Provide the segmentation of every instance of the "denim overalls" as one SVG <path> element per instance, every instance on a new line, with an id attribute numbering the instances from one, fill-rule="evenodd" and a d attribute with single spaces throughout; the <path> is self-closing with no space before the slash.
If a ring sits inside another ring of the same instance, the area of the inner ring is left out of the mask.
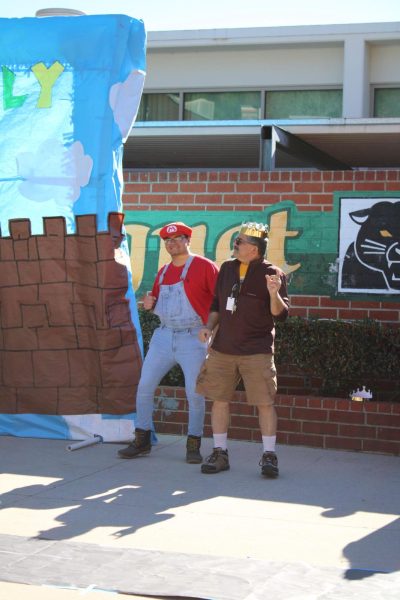
<path id="1" fill-rule="evenodd" d="M 162 285 L 168 265 L 164 267 L 159 280 L 160 290 L 154 313 L 159 316 L 161 323 L 160 327 L 156 329 L 151 339 L 148 351 L 144 361 L 137 393 L 136 406 L 136 427 L 146 430 L 152 429 L 152 417 L 155 391 L 164 375 L 175 365 L 179 364 L 184 374 L 186 394 L 189 406 L 189 412 L 188 435 L 201 436 L 203 432 L 205 405 L 204 397 L 195 392 L 196 380 L 207 351 L 207 343 L 202 343 L 198 338 L 198 331 L 203 325 L 201 318 L 194 310 L 187 297 L 184 288 L 184 281 L 194 256 L 190 255 L 186 262 L 179 282 L 172 285 Z"/>

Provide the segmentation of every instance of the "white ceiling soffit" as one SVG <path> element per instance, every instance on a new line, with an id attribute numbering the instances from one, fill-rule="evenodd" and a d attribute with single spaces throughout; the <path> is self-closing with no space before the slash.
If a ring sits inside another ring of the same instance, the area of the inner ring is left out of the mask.
<path id="1" fill-rule="evenodd" d="M 343 162 L 354 168 L 381 168 L 400 167 L 400 133 L 373 133 L 325 134 L 303 134 L 295 133 L 298 137 L 334 158 Z"/>

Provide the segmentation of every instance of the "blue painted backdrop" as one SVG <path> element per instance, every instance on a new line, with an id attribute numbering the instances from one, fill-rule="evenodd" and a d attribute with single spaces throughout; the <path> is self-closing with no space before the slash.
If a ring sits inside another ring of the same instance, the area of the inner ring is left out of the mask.
<path id="1" fill-rule="evenodd" d="M 75 232 L 75 215 L 96 214 L 98 231 L 106 231 L 108 212 L 122 212 L 122 160 L 123 144 L 136 117 L 144 81 L 146 36 L 143 22 L 123 15 L 99 15 L 95 16 L 0 19 L 0 218 L 1 236 L 9 235 L 8 221 L 17 218 L 30 218 L 33 234 L 42 234 L 44 216 L 65 216 L 68 234 Z M 54 437 L 76 437 L 61 418 L 30 415 L 23 421 L 22 416 L 0 415 L 0 433 Z M 140 333 L 135 299 L 129 274 L 128 296 L 134 323 Z M 82 430 L 77 437 L 85 437 L 84 417 L 79 426 Z M 129 264 L 127 244 L 122 247 Z M 115 417 L 108 420 L 118 429 Z M 96 415 L 96 423 L 107 416 Z"/>

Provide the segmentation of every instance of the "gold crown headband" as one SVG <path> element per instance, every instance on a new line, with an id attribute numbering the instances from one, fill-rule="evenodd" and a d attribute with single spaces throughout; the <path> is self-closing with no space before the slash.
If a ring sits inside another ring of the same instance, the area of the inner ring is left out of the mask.
<path id="1" fill-rule="evenodd" d="M 269 229 L 267 225 L 262 224 L 253 222 L 246 222 L 241 225 L 240 234 L 253 237 L 264 239 L 268 238 Z"/>

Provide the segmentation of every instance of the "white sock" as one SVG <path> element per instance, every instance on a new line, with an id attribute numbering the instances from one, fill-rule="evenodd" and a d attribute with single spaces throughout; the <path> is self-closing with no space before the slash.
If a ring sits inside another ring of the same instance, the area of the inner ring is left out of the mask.
<path id="1" fill-rule="evenodd" d="M 276 436 L 277 435 L 273 436 L 262 436 L 262 440 L 263 444 L 264 452 L 275 452 Z"/>
<path id="2" fill-rule="evenodd" d="M 221 448 L 224 450 L 228 449 L 227 448 L 227 433 L 224 433 L 220 434 L 213 434 L 214 448 Z"/>

